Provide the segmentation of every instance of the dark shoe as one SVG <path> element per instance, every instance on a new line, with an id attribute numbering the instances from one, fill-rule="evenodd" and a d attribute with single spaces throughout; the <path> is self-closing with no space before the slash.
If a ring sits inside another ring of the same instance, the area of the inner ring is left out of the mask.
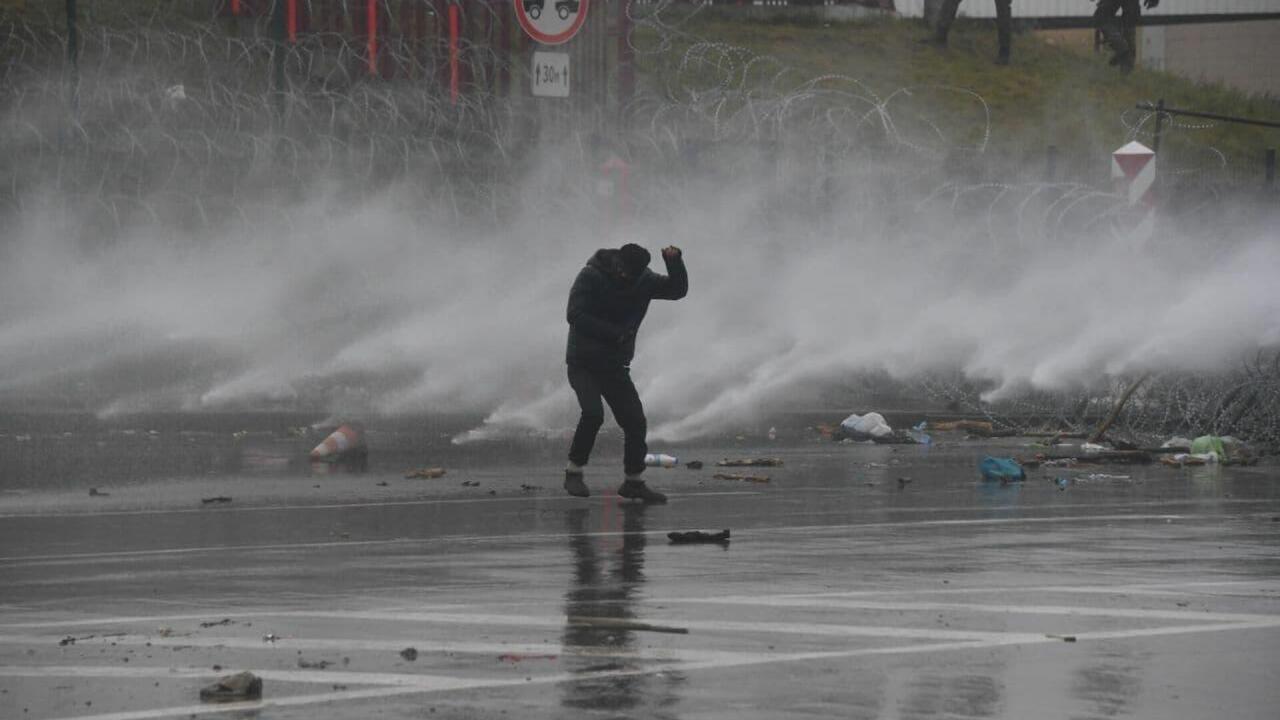
<path id="1" fill-rule="evenodd" d="M 644 481 L 640 480 L 626 480 L 618 490 L 618 495 L 623 498 L 628 499 L 637 499 L 647 503 L 651 503 L 662 504 L 667 502 L 666 495 L 648 488 Z"/>
<path id="2" fill-rule="evenodd" d="M 571 495 L 577 497 L 589 497 L 590 493 L 584 482 L 584 474 L 580 472 L 565 471 L 564 489 Z"/>

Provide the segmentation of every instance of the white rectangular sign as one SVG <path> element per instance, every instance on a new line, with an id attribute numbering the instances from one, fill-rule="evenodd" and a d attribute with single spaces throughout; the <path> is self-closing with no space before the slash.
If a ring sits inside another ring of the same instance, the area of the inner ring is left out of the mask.
<path id="1" fill-rule="evenodd" d="M 534 51 L 533 56 L 532 79 L 532 95 L 542 97 L 568 97 L 570 92 L 569 55 L 564 53 Z"/>

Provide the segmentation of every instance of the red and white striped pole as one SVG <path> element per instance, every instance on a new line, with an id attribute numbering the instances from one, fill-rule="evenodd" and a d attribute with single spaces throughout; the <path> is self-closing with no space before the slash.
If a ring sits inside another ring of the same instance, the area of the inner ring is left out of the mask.
<path id="1" fill-rule="evenodd" d="M 1156 161 L 1154 151 L 1137 141 L 1132 141 L 1112 153 L 1112 177 L 1116 184 L 1117 192 L 1125 196 L 1129 205 L 1139 213 L 1140 220 L 1132 230 L 1135 242 L 1144 243 L 1152 237 L 1154 231 L 1155 209 L 1155 198 L 1153 188 L 1156 176 Z"/>

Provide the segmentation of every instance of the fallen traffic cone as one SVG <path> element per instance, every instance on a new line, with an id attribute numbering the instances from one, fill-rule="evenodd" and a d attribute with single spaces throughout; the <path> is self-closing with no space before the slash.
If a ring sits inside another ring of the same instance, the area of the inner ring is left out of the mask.
<path id="1" fill-rule="evenodd" d="M 311 460 L 334 461 L 367 453 L 363 434 L 359 428 L 344 424 L 333 432 L 311 451 L 310 456 Z"/>

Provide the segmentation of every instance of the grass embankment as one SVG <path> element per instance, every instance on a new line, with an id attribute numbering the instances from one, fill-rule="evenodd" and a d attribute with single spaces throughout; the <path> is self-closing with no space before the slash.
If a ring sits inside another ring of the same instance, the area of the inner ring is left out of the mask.
<path id="1" fill-rule="evenodd" d="M 924 89 L 940 86 L 973 90 L 985 100 L 991 111 L 991 140 L 987 152 L 997 158 L 1042 161 L 1045 146 L 1057 145 L 1063 169 L 1097 170 L 1099 160 L 1128 139 L 1130 124 L 1140 121 L 1145 113 L 1134 110 L 1136 103 L 1164 99 L 1168 106 L 1254 118 L 1279 119 L 1280 105 L 1273 99 L 1254 97 L 1221 85 L 1199 83 L 1164 72 L 1141 69 L 1125 76 L 1107 64 L 1109 55 L 1066 46 L 1032 32 L 1019 32 L 1014 37 L 1012 62 L 1008 67 L 995 66 L 996 38 L 992 23 L 959 21 L 953 29 L 947 50 L 919 44 L 926 31 L 921 22 L 884 18 L 834 24 L 799 18 L 776 20 L 744 19 L 725 12 L 699 14 L 683 27 L 671 52 L 644 61 L 649 73 L 668 73 L 695 38 L 742 47 L 754 53 L 771 56 L 795 71 L 788 76 L 798 82 L 830 73 L 855 77 L 883 97 L 906 85 Z M 1164 147 L 1170 159 L 1183 166 L 1212 167 L 1216 159 L 1208 147 L 1219 149 L 1231 164 L 1260 174 L 1263 149 L 1280 145 L 1280 130 L 1183 119 L 1178 125 L 1212 125 L 1204 128 L 1173 127 L 1165 136 Z M 927 90 L 933 118 L 951 142 L 964 146 L 979 143 L 985 127 L 980 104 L 960 93 Z"/>

